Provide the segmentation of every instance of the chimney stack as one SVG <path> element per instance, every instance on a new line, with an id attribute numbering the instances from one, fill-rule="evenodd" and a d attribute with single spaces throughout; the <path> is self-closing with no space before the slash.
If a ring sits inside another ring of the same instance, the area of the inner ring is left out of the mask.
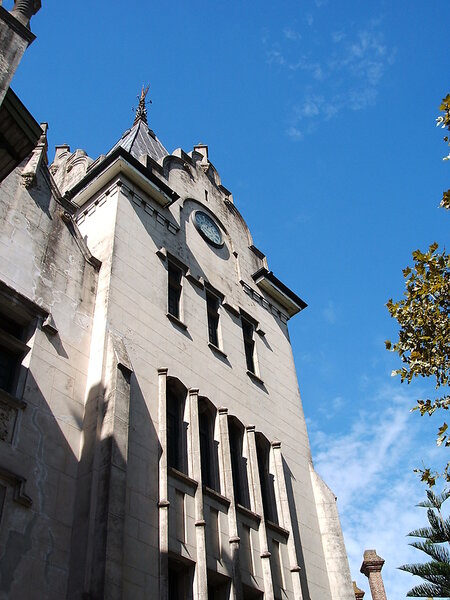
<path id="1" fill-rule="evenodd" d="M 364 550 L 364 559 L 360 571 L 368 577 L 372 598 L 372 600 L 387 600 L 381 572 L 383 566 L 385 561 L 381 557 L 377 555 L 376 550 Z"/>

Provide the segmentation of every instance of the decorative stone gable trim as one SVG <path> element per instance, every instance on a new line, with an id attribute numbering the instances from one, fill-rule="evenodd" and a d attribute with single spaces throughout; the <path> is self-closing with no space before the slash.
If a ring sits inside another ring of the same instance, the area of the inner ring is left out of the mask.
<path id="1" fill-rule="evenodd" d="M 120 188 L 127 197 L 137 206 L 143 209 L 148 214 L 155 217 L 157 223 L 167 228 L 170 233 L 176 235 L 180 229 L 178 225 L 174 223 L 150 204 L 147 200 L 134 192 L 131 188 L 121 181 L 117 181 L 111 186 L 93 202 L 83 209 L 76 219 L 78 224 L 82 224 L 86 217 L 91 216 L 95 212 L 97 208 L 103 205 L 116 189 Z"/>
<path id="2" fill-rule="evenodd" d="M 242 280 L 240 282 L 243 288 L 245 293 L 248 295 L 265 309 L 281 320 L 285 325 L 289 318 L 286 314 L 281 311 L 252 288 L 252 287 Z"/>

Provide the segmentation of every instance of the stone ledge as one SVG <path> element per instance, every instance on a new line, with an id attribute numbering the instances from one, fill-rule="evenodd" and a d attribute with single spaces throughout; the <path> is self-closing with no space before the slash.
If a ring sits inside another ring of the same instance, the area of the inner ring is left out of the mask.
<path id="1" fill-rule="evenodd" d="M 261 378 L 251 371 L 247 370 L 246 373 L 250 379 L 259 384 L 264 385 L 264 381 Z"/>
<path id="2" fill-rule="evenodd" d="M 186 324 L 176 317 L 170 313 L 166 313 L 167 318 L 172 322 L 179 327 L 184 330 L 187 330 L 188 328 Z"/>
<path id="3" fill-rule="evenodd" d="M 227 354 L 217 346 L 211 342 L 208 342 L 208 345 L 211 350 L 215 353 L 219 354 L 222 357 L 226 359 L 227 358 Z"/>
<path id="4" fill-rule="evenodd" d="M 173 467 L 168 467 L 168 474 L 174 478 L 182 482 L 194 490 L 198 487 L 198 482 L 193 479 L 186 474 L 178 470 Z"/>
<path id="5" fill-rule="evenodd" d="M 203 491 L 205 496 L 207 496 L 212 499 L 216 500 L 219 504 L 223 505 L 227 510 L 231 503 L 230 499 L 229 499 L 221 494 L 217 491 L 207 486 L 203 486 Z"/>

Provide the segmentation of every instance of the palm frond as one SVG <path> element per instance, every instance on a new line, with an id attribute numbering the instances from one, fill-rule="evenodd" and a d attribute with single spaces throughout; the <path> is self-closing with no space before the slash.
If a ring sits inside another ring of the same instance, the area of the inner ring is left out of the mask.
<path id="1" fill-rule="evenodd" d="M 438 585 L 431 584 L 425 583 L 414 587 L 407 593 L 407 597 L 435 598 L 450 598 L 450 586 L 442 587 Z"/>
<path id="2" fill-rule="evenodd" d="M 442 505 L 450 496 L 450 488 L 445 490 L 441 494 L 437 494 L 427 489 L 427 500 L 417 505 L 427 508 L 427 515 L 430 526 L 417 529 L 408 534 L 410 537 L 421 538 L 410 543 L 411 546 L 423 552 L 433 560 L 427 562 L 402 565 L 399 569 L 422 578 L 425 581 L 408 591 L 407 597 L 438 598 L 450 598 L 450 552 L 447 544 L 443 546 L 444 542 L 450 542 L 450 517 L 444 518 L 441 512 Z"/>
<path id="3" fill-rule="evenodd" d="M 440 509 L 442 505 L 450 496 L 450 488 L 443 490 L 442 494 L 436 494 L 431 490 L 426 491 L 428 499 L 424 501 L 417 504 L 418 507 L 433 508 Z"/>
<path id="4" fill-rule="evenodd" d="M 439 563 L 444 563 L 450 565 L 450 553 L 446 547 L 438 544 L 434 544 L 429 542 L 416 541 L 409 544 L 409 545 L 425 553 L 433 559 Z"/>
<path id="5" fill-rule="evenodd" d="M 441 563 L 434 561 L 426 563 L 420 563 L 408 564 L 400 566 L 399 569 L 421 577 L 431 582 L 438 583 L 436 582 L 442 583 L 442 580 L 446 580 L 450 582 L 450 565 L 443 563 Z"/>

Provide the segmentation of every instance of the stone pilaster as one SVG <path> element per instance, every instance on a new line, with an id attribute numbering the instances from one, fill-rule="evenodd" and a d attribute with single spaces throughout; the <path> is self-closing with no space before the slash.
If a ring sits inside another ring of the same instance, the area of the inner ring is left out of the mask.
<path id="1" fill-rule="evenodd" d="M 381 571 L 385 561 L 377 555 L 376 550 L 364 550 L 364 559 L 360 571 L 368 577 L 372 598 L 372 600 L 387 600 L 386 594 L 381 573 Z"/>
<path id="2" fill-rule="evenodd" d="M 230 551 L 233 567 L 231 593 L 231 600 L 243 600 L 242 582 L 240 570 L 240 562 L 239 553 L 240 539 L 238 533 L 236 505 L 234 493 L 229 434 L 228 421 L 228 409 L 223 407 L 218 409 L 219 419 L 219 428 L 220 444 L 219 461 L 222 489 L 224 495 L 230 499 L 230 506 L 228 512 L 228 516 L 230 537 L 229 541 L 230 545 Z"/>
<path id="3" fill-rule="evenodd" d="M 161 453 L 159 459 L 159 494 L 158 498 L 159 520 L 159 600 L 167 600 L 168 596 L 168 560 L 169 538 L 169 514 L 167 460 L 167 421 L 166 400 L 167 378 L 168 368 L 160 368 L 158 371 L 158 435 L 161 448 Z"/>
<path id="4" fill-rule="evenodd" d="M 102 408 L 105 412 L 99 423 L 95 462 L 95 507 L 93 527 L 94 535 L 92 551 L 91 577 L 89 589 L 92 596 L 97 599 L 119 600 L 122 596 L 123 576 L 122 577 L 126 499 L 129 420 L 132 367 L 122 340 L 109 334 L 106 357 L 105 380 L 107 384 L 103 398 Z"/>
<path id="5" fill-rule="evenodd" d="M 205 524 L 203 505 L 203 492 L 201 466 L 200 439 L 199 427 L 198 404 L 198 389 L 191 388 L 188 395 L 189 407 L 189 438 L 190 476 L 198 482 L 195 494 L 195 518 L 197 557 L 195 572 L 195 585 L 194 600 L 208 600 L 207 579 L 207 564 L 206 551 Z"/>
<path id="6" fill-rule="evenodd" d="M 270 560 L 271 554 L 269 550 L 266 525 L 266 519 L 264 514 L 263 503 L 259 473 L 255 434 L 255 425 L 250 425 L 246 427 L 246 434 L 251 481 L 250 486 L 252 505 L 255 512 L 261 516 L 261 520 L 259 528 L 262 567 L 264 583 L 264 598 L 270 600 L 274 600 L 274 593 L 272 576 Z"/>
<path id="7" fill-rule="evenodd" d="M 281 442 L 277 440 L 272 442 L 272 452 L 275 471 L 275 488 L 277 500 L 280 523 L 290 534 L 287 541 L 287 546 L 290 563 L 290 569 L 295 596 L 299 600 L 303 600 L 300 577 L 300 567 L 298 564 L 291 516 L 289 507 L 289 503 L 281 450 Z"/>

